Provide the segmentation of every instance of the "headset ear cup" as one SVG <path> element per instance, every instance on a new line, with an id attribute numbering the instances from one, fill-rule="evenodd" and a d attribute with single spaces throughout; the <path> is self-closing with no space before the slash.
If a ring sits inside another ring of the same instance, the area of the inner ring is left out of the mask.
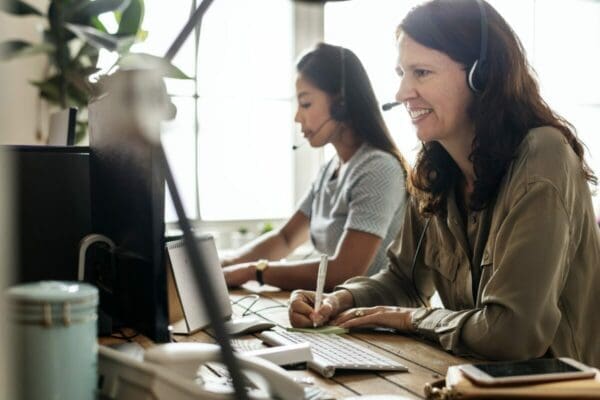
<path id="1" fill-rule="evenodd" d="M 339 122 L 341 122 L 347 120 L 347 112 L 346 107 L 344 102 L 340 100 L 338 100 L 331 105 L 330 112 L 331 117 L 335 120 Z"/>

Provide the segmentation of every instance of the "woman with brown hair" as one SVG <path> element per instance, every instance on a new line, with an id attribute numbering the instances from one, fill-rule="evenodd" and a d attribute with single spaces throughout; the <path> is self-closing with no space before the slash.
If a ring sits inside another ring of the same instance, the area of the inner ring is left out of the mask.
<path id="1" fill-rule="evenodd" d="M 395 237 L 401 225 L 407 201 L 405 184 L 408 172 L 407 165 L 388 132 L 368 76 L 358 57 L 347 48 L 322 43 L 301 58 L 297 65 L 296 95 L 298 106 L 295 118 L 309 144 L 317 149 L 331 143 L 336 153 L 323 167 L 300 203 L 297 210 L 282 228 L 262 236 L 240 250 L 235 256 L 223 261 L 225 278 L 229 286 L 237 286 L 251 280 L 274 285 L 284 289 L 315 288 L 319 263 L 319 258 L 294 261 L 280 261 L 309 238 L 317 251 L 330 257 L 329 266 L 325 286 L 330 289 L 354 276 L 375 274 L 387 264 L 385 250 Z"/>
<path id="2" fill-rule="evenodd" d="M 423 144 L 410 179 L 415 187 L 400 234 L 389 250 L 390 268 L 370 278 L 358 278 L 347 281 L 325 299 L 320 310 L 313 310 L 313 292 L 295 292 L 291 298 L 290 319 L 294 326 L 330 323 L 348 328 L 360 326 L 383 326 L 424 335 L 449 351 L 492 359 L 523 359 L 545 356 L 567 356 L 600 367 L 600 347 L 597 343 L 600 315 L 596 309 L 594 295 L 600 288 L 600 239 L 595 221 L 588 183 L 597 180 L 583 159 L 583 147 L 570 124 L 553 112 L 541 97 L 518 38 L 497 11 L 482 0 L 433 0 L 411 10 L 397 30 L 399 53 L 397 68 L 401 81 L 396 100 L 404 104 Z M 429 300 L 437 289 L 445 308 L 431 308 Z"/>

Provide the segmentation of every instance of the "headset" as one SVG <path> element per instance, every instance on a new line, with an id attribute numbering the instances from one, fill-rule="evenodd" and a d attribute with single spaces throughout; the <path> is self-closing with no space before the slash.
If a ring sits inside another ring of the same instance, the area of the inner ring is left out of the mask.
<path id="1" fill-rule="evenodd" d="M 313 132 L 318 133 L 324 126 L 324 125 L 333 120 L 339 122 L 347 121 L 349 118 L 346 102 L 346 78 L 345 55 L 345 48 L 339 45 L 340 51 L 340 88 L 339 99 L 335 99 L 330 106 L 330 118 L 327 119 Z M 296 150 L 303 146 L 305 142 L 301 144 L 295 144 L 292 146 L 292 150 Z"/>
<path id="2" fill-rule="evenodd" d="M 346 76 L 345 55 L 345 51 L 344 47 L 340 46 L 340 74 L 341 78 L 340 89 L 340 98 L 334 101 L 331 106 L 330 110 L 330 114 L 333 119 L 339 122 L 342 122 L 348 120 L 348 112 L 346 102 Z"/>
<path id="3" fill-rule="evenodd" d="M 467 75 L 467 82 L 470 89 L 475 93 L 481 93 L 484 85 L 484 76 L 486 64 L 486 59 L 488 36 L 488 23 L 484 0 L 476 0 L 480 11 L 481 35 L 479 58 L 473 63 Z"/>

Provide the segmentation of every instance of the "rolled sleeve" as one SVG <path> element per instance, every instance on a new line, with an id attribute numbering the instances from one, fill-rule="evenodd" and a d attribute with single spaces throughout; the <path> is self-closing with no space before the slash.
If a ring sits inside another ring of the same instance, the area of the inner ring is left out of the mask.
<path id="1" fill-rule="evenodd" d="M 439 342 L 444 349 L 452 350 L 456 353 L 467 353 L 468 349 L 463 349 L 460 342 L 460 336 L 459 332 L 466 321 L 477 310 L 467 310 L 458 312 L 445 309 L 439 309 L 419 308 L 412 314 L 412 321 L 413 327 L 417 333 L 430 340 Z"/>
<path id="2" fill-rule="evenodd" d="M 358 277 L 352 278 L 335 288 L 349 290 L 353 297 L 355 305 L 363 307 L 381 305 L 389 305 L 409 307 L 419 307 L 421 304 L 411 277 L 411 261 L 413 257 L 418 239 L 423 228 L 423 221 L 417 211 L 417 205 L 414 199 L 409 201 L 400 232 L 387 250 L 388 262 L 388 267 L 370 277 Z M 423 265 L 423 255 L 419 254 L 417 258 L 416 269 L 418 273 L 417 284 L 419 292 L 427 298 L 433 295 L 435 290 L 432 277 L 432 271 Z"/>

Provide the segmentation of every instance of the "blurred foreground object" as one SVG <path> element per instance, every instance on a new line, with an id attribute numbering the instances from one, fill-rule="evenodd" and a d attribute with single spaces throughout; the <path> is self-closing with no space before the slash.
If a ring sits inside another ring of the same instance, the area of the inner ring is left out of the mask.
<path id="1" fill-rule="evenodd" d="M 28 399 L 65 399 L 94 400 L 97 377 L 97 314 L 98 290 L 91 285 L 64 281 L 43 281 L 15 286 L 6 291 L 9 320 L 15 334 L 15 347 L 18 353 L 16 364 L 20 391 L 19 398 Z"/>

